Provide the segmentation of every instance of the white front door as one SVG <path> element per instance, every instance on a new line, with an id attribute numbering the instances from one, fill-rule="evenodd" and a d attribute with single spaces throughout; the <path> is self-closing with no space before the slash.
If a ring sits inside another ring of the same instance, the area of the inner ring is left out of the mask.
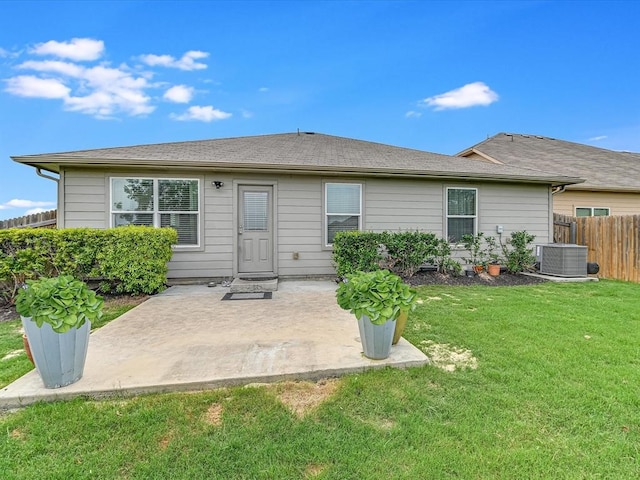
<path id="1" fill-rule="evenodd" d="M 239 274 L 263 273 L 273 272 L 273 202 L 272 198 L 273 190 L 272 186 L 257 186 L 241 185 L 238 190 L 239 194 L 238 209 L 238 270 Z"/>

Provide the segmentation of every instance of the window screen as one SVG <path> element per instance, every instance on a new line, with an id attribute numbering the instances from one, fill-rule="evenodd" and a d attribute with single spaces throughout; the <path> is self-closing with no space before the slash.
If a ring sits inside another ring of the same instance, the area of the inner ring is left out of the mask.
<path id="1" fill-rule="evenodd" d="M 199 246 L 199 181 L 195 179 L 164 179 L 142 178 L 112 178 L 111 184 L 112 226 L 139 225 L 174 228 L 178 234 L 178 246 Z"/>
<path id="2" fill-rule="evenodd" d="M 477 215 L 477 189 L 473 188 L 447 188 L 447 237 L 451 243 L 457 243 L 461 241 L 463 235 L 468 234 L 475 235 Z"/>
<path id="3" fill-rule="evenodd" d="M 325 197 L 326 244 L 331 245 L 337 233 L 343 231 L 359 230 L 361 227 L 361 194 L 362 186 L 358 184 L 326 183 Z"/>

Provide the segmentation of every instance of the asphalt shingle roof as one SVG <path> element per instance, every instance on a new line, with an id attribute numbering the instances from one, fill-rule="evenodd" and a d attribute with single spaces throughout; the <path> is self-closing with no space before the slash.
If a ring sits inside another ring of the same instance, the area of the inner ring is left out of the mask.
<path id="1" fill-rule="evenodd" d="M 473 152 L 478 152 L 506 165 L 517 167 L 528 167 L 570 176 L 584 178 L 585 182 L 568 188 L 587 190 L 640 191 L 640 153 L 614 151 L 586 145 L 534 135 L 500 133 L 458 154 L 463 155 Z"/>
<path id="2" fill-rule="evenodd" d="M 482 179 L 493 179 L 560 184 L 574 183 L 581 180 L 563 175 L 550 174 L 527 167 L 503 165 L 370 142 L 321 134 L 302 132 L 268 135 L 132 146 L 12 157 L 15 161 L 56 172 L 63 165 L 129 167 L 184 167 L 255 170 L 351 173 Z"/>

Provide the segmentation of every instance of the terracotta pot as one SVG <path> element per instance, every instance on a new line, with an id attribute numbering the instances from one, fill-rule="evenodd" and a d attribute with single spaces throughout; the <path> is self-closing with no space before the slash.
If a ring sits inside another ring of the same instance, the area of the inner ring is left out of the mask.
<path id="1" fill-rule="evenodd" d="M 496 264 L 489 264 L 487 268 L 488 274 L 492 276 L 498 276 L 500 273 L 500 265 Z"/>
<path id="2" fill-rule="evenodd" d="M 28 358 L 31 363 L 35 365 L 32 354 L 27 337 L 24 333 L 22 336 L 24 349 Z"/>
<path id="3" fill-rule="evenodd" d="M 401 311 L 397 319 L 392 342 L 392 345 L 396 345 L 401 337 L 406 325 L 408 317 L 408 311 Z"/>

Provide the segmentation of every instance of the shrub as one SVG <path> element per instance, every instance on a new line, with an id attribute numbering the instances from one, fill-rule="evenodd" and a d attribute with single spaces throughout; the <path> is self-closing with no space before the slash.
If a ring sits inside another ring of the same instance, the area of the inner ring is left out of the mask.
<path id="1" fill-rule="evenodd" d="M 435 252 L 433 260 L 438 272 L 444 274 L 460 275 L 462 268 L 459 262 L 452 258 L 451 253 L 451 246 L 448 239 L 443 238 L 436 241 Z"/>
<path id="2" fill-rule="evenodd" d="M 518 231 L 512 233 L 510 238 L 506 241 L 507 245 L 501 244 L 507 268 L 510 273 L 518 273 L 532 269 L 536 259 L 531 243 L 535 240 L 535 236 L 525 231 Z"/>
<path id="3" fill-rule="evenodd" d="M 383 234 L 383 242 L 386 248 L 387 254 L 387 266 L 392 272 L 407 278 L 412 277 L 420 268 L 424 264 L 430 261 L 436 255 L 437 238 L 434 234 L 417 231 L 404 231 L 406 232 L 386 233 Z"/>
<path id="4" fill-rule="evenodd" d="M 380 248 L 382 238 L 382 234 L 370 232 L 352 231 L 344 231 L 336 234 L 333 245 L 333 253 L 332 257 L 336 267 L 336 274 L 341 277 L 361 271 L 369 272 L 379 269 L 378 263 L 382 259 Z"/>
<path id="5" fill-rule="evenodd" d="M 389 232 L 378 233 L 374 232 L 349 231 L 347 232 L 339 232 L 334 239 L 333 248 L 333 259 L 338 276 L 342 277 L 359 272 L 375 271 L 381 269 L 389 269 L 394 273 L 406 277 L 412 277 L 423 264 L 430 262 L 436 252 L 437 240 L 435 234 L 417 231 Z"/>
<path id="6" fill-rule="evenodd" d="M 166 282 L 167 264 L 172 255 L 171 245 L 177 243 L 177 232 L 173 229 L 168 228 L 158 229 L 152 227 L 126 226 L 102 231 L 102 245 L 96 254 L 96 264 L 95 274 L 103 279 L 100 285 L 101 291 L 116 293 L 143 294 L 152 294 L 162 290 Z"/>
<path id="7" fill-rule="evenodd" d="M 150 227 L 132 226 L 106 230 L 85 228 L 56 230 L 50 229 L 16 229 L 0 230 L 0 301 L 12 304 L 20 286 L 27 280 L 60 275 L 71 275 L 83 281 L 98 279 L 102 280 L 101 287 L 105 292 L 137 294 L 144 293 L 155 293 L 161 290 L 166 282 L 167 264 L 172 254 L 171 245 L 177 242 L 177 233 L 172 229 L 157 229 Z"/>

